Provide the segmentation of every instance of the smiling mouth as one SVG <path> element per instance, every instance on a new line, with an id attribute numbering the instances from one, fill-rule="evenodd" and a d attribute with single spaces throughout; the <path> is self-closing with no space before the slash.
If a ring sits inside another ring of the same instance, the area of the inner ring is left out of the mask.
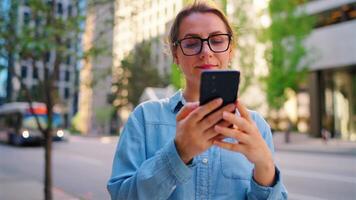
<path id="1" fill-rule="evenodd" d="M 197 66 L 197 68 L 206 70 L 215 68 L 218 66 L 216 65 L 212 65 L 209 64 L 205 65 Z"/>

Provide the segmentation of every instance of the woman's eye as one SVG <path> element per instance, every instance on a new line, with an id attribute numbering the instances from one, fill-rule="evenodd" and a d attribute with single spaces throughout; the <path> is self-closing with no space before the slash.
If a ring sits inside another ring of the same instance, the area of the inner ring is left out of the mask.
<path id="1" fill-rule="evenodd" d="M 225 38 L 221 37 L 212 37 L 214 38 L 210 38 L 210 43 L 215 44 L 217 44 L 225 42 Z"/>
<path id="2" fill-rule="evenodd" d="M 224 42 L 224 40 L 220 39 L 214 39 L 209 41 L 213 44 L 219 44 Z"/>
<path id="3" fill-rule="evenodd" d="M 184 40 L 183 45 L 184 48 L 194 48 L 198 46 L 200 46 L 200 41 L 195 39 L 187 39 L 189 40 Z"/>

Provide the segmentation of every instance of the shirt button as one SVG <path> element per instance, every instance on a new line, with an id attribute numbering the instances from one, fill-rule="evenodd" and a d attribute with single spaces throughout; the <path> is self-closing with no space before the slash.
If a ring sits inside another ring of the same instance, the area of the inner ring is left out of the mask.
<path id="1" fill-rule="evenodd" d="M 208 162 L 208 159 L 206 158 L 205 158 L 201 161 L 205 164 L 209 163 Z"/>

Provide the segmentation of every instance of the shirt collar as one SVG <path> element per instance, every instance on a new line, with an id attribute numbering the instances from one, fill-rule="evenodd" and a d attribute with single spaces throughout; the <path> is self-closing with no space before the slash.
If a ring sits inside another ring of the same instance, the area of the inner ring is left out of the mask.
<path id="1" fill-rule="evenodd" d="M 181 89 L 179 90 L 171 97 L 170 97 L 169 101 L 169 105 L 170 109 L 173 113 L 177 113 L 180 109 L 182 107 L 183 107 L 186 102 L 183 96 L 182 91 Z"/>

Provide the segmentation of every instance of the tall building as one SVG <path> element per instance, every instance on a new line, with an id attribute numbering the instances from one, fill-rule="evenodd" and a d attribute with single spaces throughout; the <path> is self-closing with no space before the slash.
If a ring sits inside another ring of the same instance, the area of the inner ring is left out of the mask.
<path id="1" fill-rule="evenodd" d="M 356 0 L 340 0 L 336 1 L 324 0 L 316 0 L 307 2 L 306 6 L 308 13 L 316 16 L 317 22 L 316 26 L 307 41 L 307 45 L 315 50 L 314 53 L 317 58 L 310 68 L 310 103 L 311 123 L 310 132 L 315 136 L 320 136 L 322 130 L 328 130 L 335 137 L 339 137 L 347 140 L 356 141 L 356 39 L 355 35 L 356 25 Z"/>
<path id="2" fill-rule="evenodd" d="M 82 134 L 96 135 L 99 134 L 108 134 L 110 130 L 111 109 L 112 107 L 107 98 L 110 93 L 111 84 L 112 54 L 113 28 L 113 23 L 114 3 L 109 1 L 106 3 L 101 3 L 88 7 L 86 15 L 85 30 L 83 36 L 83 50 L 86 52 L 93 48 L 102 48 L 106 51 L 96 57 L 83 60 L 80 72 L 80 77 L 78 114 L 75 120 L 75 127 L 80 130 Z"/>
<path id="3" fill-rule="evenodd" d="M 135 47 L 137 45 L 145 41 L 151 41 L 151 60 L 155 63 L 160 75 L 170 74 L 172 60 L 170 55 L 165 53 L 169 49 L 165 44 L 165 40 L 169 29 L 173 19 L 183 5 L 183 0 L 174 0 L 170 1 L 162 0 L 115 0 L 115 15 L 113 36 L 113 68 L 112 79 L 115 84 L 123 75 L 123 71 L 121 68 L 121 62 Z M 119 114 L 124 120 L 128 115 L 127 110 L 122 109 Z M 112 103 L 116 106 L 122 104 L 121 100 L 117 99 Z M 118 89 L 115 85 L 112 89 L 112 93 L 117 93 Z"/>
<path id="4" fill-rule="evenodd" d="M 169 25 L 177 12 L 183 7 L 183 0 L 164 1 L 166 0 L 116 0 L 115 18 L 114 37 L 113 49 L 114 55 L 114 76 L 115 74 L 115 68 L 120 67 L 121 60 L 135 47 L 135 45 L 148 40 L 153 40 L 152 50 L 153 54 L 152 56 L 157 65 L 158 71 L 163 74 L 169 73 L 171 61 L 170 56 L 164 55 L 165 47 L 164 42 Z"/>
<path id="5" fill-rule="evenodd" d="M 78 74 L 77 69 L 77 64 L 73 55 L 69 55 L 64 58 L 65 62 L 61 63 L 58 72 L 56 75 L 55 85 L 58 90 L 59 99 L 63 113 L 65 127 L 69 125 L 71 117 L 76 113 L 76 90 L 75 83 Z M 34 69 L 32 61 L 28 60 L 20 60 L 18 55 L 12 55 L 13 58 L 11 66 L 7 66 L 6 69 L 13 68 L 15 73 L 20 76 L 27 88 L 33 89 L 38 86 L 39 80 L 43 80 L 44 72 L 44 65 L 40 62 L 35 62 L 36 67 Z M 16 28 L 20 30 L 23 26 L 36 26 L 42 22 L 38 17 L 35 21 L 28 3 L 28 1 L 17 1 L 20 4 L 16 8 L 17 17 L 15 22 L 16 24 Z M 73 0 L 57 0 L 55 7 L 55 15 L 64 19 L 70 16 L 76 15 L 77 12 Z M 7 101 L 17 101 L 21 87 L 20 83 L 16 77 L 8 73 L 6 91 Z M 67 49 L 74 51 L 78 49 L 76 37 L 65 39 Z M 55 61 L 55 51 L 49 51 L 46 56 L 46 64 L 49 66 L 53 66 Z M 17 2 L 5 1 L 7 2 L 9 9 L 11 4 Z M 54 1 L 48 1 L 49 5 Z M 7 60 L 6 64 L 10 64 Z"/>

